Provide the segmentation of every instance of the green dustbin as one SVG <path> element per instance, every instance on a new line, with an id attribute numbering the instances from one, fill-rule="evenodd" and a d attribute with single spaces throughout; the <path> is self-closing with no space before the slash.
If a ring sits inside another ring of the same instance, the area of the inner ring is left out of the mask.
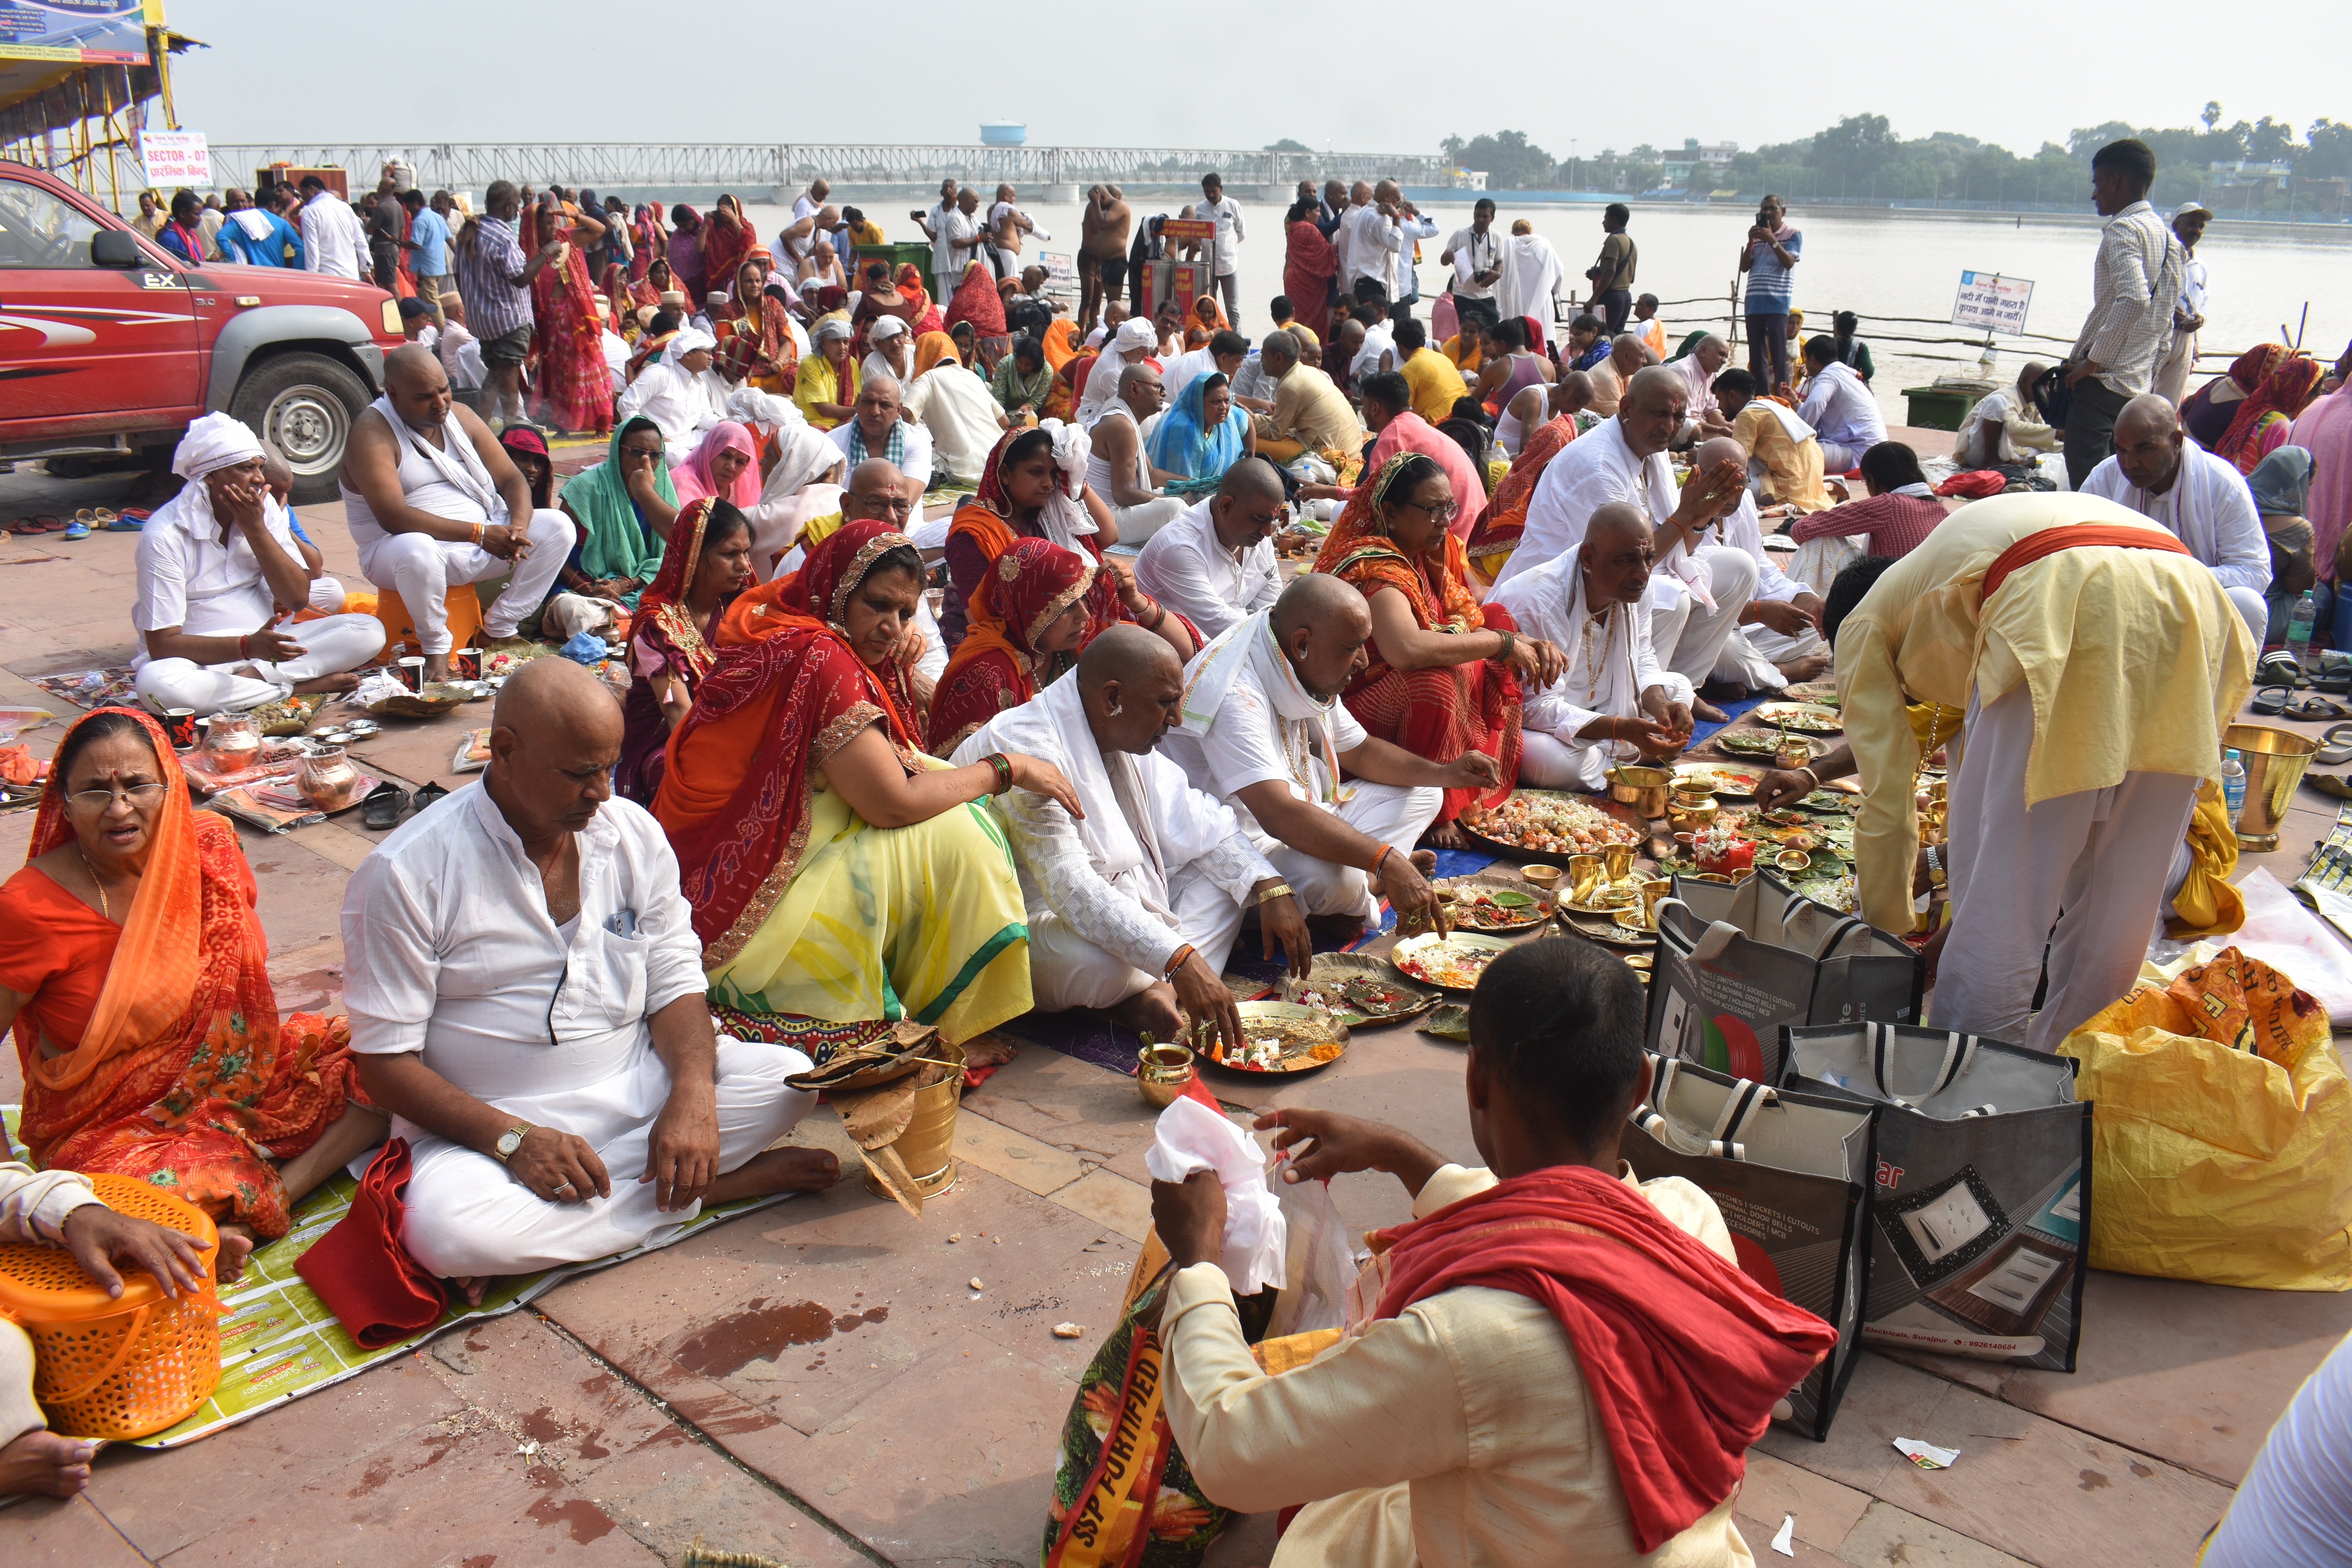
<path id="1" fill-rule="evenodd" d="M 856 278 L 861 275 L 864 265 L 870 260 L 880 259 L 888 263 L 894 277 L 901 265 L 911 263 L 923 274 L 929 287 L 930 280 L 932 248 L 928 241 L 904 241 L 856 247 L 856 265 L 852 269 L 852 287 L 856 288 Z"/>
<path id="2" fill-rule="evenodd" d="M 1979 397 L 1977 394 L 1931 386 L 1922 386 L 1902 389 L 1908 406 L 1906 423 L 1915 427 L 1956 431 L 1961 428 Z"/>

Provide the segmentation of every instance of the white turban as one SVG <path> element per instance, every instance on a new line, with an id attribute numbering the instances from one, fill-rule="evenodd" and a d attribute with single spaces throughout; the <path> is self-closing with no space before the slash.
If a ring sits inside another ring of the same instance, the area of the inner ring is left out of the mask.
<path id="1" fill-rule="evenodd" d="M 778 501 L 798 493 L 844 460 L 843 453 L 824 433 L 803 422 L 782 425 L 777 431 L 778 458 L 762 487 L 761 502 Z"/>
<path id="2" fill-rule="evenodd" d="M 1121 323 L 1111 347 L 1110 352 L 1124 353 L 1139 349 L 1150 350 L 1157 347 L 1160 341 L 1157 326 L 1149 319 L 1138 316 L 1131 316 Z"/>
<path id="3" fill-rule="evenodd" d="M 908 326 L 903 319 L 893 315 L 884 315 L 875 320 L 869 328 L 869 341 L 875 342 L 887 342 L 908 331 Z"/>
<path id="4" fill-rule="evenodd" d="M 713 334 L 691 327 L 681 329 L 664 349 L 662 363 L 676 368 L 687 354 L 697 350 L 716 349 L 717 342 Z"/>
<path id="5" fill-rule="evenodd" d="M 266 456 L 260 441 L 243 422 L 226 413 L 212 413 L 193 423 L 175 449 L 172 468 L 173 473 L 193 481 L 216 470 Z"/>

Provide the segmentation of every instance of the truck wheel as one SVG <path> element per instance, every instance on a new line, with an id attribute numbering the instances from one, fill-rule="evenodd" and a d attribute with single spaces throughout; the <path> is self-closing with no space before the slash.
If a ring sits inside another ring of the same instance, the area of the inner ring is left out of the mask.
<path id="1" fill-rule="evenodd" d="M 346 366 L 325 355 L 299 352 L 275 355 L 249 370 L 239 383 L 228 410 L 280 456 L 294 474 L 290 500 L 304 504 L 333 500 L 338 495 L 337 480 L 354 419 L 373 400 L 364 383 Z"/>

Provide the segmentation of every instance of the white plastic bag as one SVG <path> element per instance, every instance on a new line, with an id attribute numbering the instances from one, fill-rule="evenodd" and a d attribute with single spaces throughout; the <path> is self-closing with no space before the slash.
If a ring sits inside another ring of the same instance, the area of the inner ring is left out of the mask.
<path id="1" fill-rule="evenodd" d="M 2313 914 L 2265 868 L 2257 868 L 2235 882 L 2245 904 L 2245 923 L 2225 941 L 2231 946 L 2281 972 L 2326 1007 L 2331 1022 L 2339 1026 L 2352 1023 L 2352 952 L 2333 930 Z"/>
<path id="2" fill-rule="evenodd" d="M 1255 1139 L 1223 1115 L 1188 1097 L 1174 1100 L 1157 1120 L 1154 1142 L 1146 1152 L 1147 1170 L 1155 1181 L 1181 1182 L 1196 1172 L 1213 1171 L 1224 1190 L 1226 1205 L 1222 1265 L 1236 1295 L 1246 1296 L 1286 1283 L 1286 1227 L 1283 1209 L 1265 1182 L 1264 1154 Z"/>

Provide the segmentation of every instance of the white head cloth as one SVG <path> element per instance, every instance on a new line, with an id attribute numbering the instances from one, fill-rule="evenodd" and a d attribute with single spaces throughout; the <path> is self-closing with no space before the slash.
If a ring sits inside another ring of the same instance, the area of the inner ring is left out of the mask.
<path id="1" fill-rule="evenodd" d="M 172 471 L 188 481 L 171 503 L 188 522 L 190 532 L 208 536 L 216 525 L 209 488 L 203 480 L 210 473 L 265 456 L 265 448 L 247 426 L 226 413 L 212 413 L 193 423 L 174 451 Z"/>
<path id="2" fill-rule="evenodd" d="M 718 342 L 713 335 L 699 329 L 689 327 L 680 330 L 663 351 L 662 363 L 677 368 L 685 355 L 698 349 L 715 349 Z"/>

